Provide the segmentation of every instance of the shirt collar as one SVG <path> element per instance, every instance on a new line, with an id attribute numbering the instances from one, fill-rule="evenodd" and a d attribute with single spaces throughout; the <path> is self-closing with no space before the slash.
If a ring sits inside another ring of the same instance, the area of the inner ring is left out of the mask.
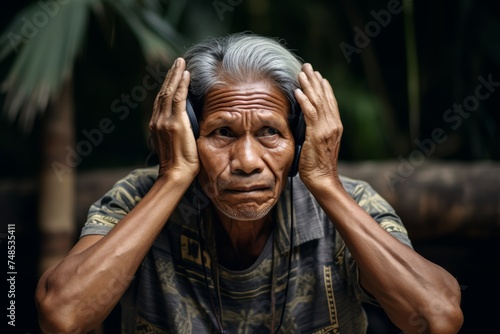
<path id="1" fill-rule="evenodd" d="M 280 253 L 288 252 L 290 245 L 290 232 L 292 220 L 290 213 L 292 209 L 290 198 L 293 198 L 293 222 L 294 226 L 293 241 L 293 246 L 295 247 L 311 240 L 323 238 L 325 233 L 321 221 L 319 209 L 319 205 L 302 182 L 298 176 L 289 180 L 276 205 L 275 216 L 276 223 L 278 224 L 279 237 L 276 238 Z"/>

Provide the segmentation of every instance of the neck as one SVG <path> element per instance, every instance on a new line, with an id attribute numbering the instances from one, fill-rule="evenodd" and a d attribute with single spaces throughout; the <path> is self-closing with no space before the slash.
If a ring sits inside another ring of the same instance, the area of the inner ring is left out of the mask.
<path id="1" fill-rule="evenodd" d="M 219 263 L 230 269 L 245 269 L 252 265 L 262 252 L 271 233 L 273 224 L 271 213 L 261 219 L 254 221 L 240 221 L 232 219 L 220 214 L 218 223 L 214 224 L 214 229 L 217 248 L 217 254 Z"/>

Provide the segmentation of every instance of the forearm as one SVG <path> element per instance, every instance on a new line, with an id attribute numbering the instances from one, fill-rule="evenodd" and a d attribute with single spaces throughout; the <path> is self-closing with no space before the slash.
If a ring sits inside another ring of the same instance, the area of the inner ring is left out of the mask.
<path id="1" fill-rule="evenodd" d="M 325 212 L 329 217 L 342 237 L 358 266 L 362 286 L 377 299 L 393 322 L 401 329 L 408 333 L 456 333 L 462 322 L 462 315 L 460 309 L 460 290 L 457 282 L 446 270 L 427 260 L 382 229 L 378 223 L 345 192 L 339 183 L 334 186 L 326 187 L 313 193 Z"/>
<path id="2" fill-rule="evenodd" d="M 166 177 L 157 181 L 146 195 L 129 214 L 118 223 L 108 234 L 86 249 L 79 251 L 78 247 L 56 266 L 48 270 L 40 280 L 37 290 L 37 300 L 41 318 L 41 324 L 48 333 L 57 331 L 74 332 L 80 329 L 83 334 L 97 327 L 106 317 L 116 304 L 129 285 L 137 269 L 166 222 L 182 197 L 189 184 Z"/>
<path id="3" fill-rule="evenodd" d="M 295 95 L 302 109 L 306 125 L 306 138 L 302 146 L 299 166 L 300 178 L 309 189 L 342 237 L 358 266 L 361 285 L 376 298 L 394 323 L 408 333 L 418 332 L 455 333 L 462 323 L 462 313 L 459 306 L 460 298 L 460 290 L 455 279 L 442 268 L 428 261 L 385 231 L 365 210 L 358 205 L 344 189 L 338 175 L 338 159 L 343 128 L 337 102 L 331 86 L 310 64 L 304 64 L 298 77 L 301 88 L 295 91 Z M 423 320 L 425 328 L 414 328 L 413 323 L 421 324 Z M 439 305 L 440 310 L 432 309 L 432 304 Z"/>

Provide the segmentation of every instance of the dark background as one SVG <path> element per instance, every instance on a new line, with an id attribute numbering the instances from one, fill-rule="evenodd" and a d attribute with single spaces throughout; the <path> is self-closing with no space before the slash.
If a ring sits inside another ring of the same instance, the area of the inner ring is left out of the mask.
<path id="1" fill-rule="evenodd" d="M 431 164 L 430 173 L 443 166 L 459 164 L 465 172 L 483 164 L 490 166 L 485 177 L 499 185 L 500 134 L 499 91 L 492 92 L 455 130 L 443 117 L 446 111 L 475 93 L 480 76 L 500 83 L 500 17 L 494 2 L 484 0 L 434 1 L 424 0 L 412 2 L 413 22 L 403 12 L 391 15 L 390 22 L 371 38 L 367 45 L 346 59 L 340 45 L 355 46 L 356 28 L 364 30 L 367 24 L 375 20 L 373 12 L 378 13 L 395 1 L 279 1 L 261 0 L 221 1 L 236 4 L 220 16 L 211 1 L 189 1 L 174 27 L 185 39 L 184 49 L 207 36 L 246 30 L 286 40 L 287 45 L 329 79 L 335 91 L 345 128 L 340 157 L 347 173 L 353 170 L 349 167 L 367 162 L 391 164 L 396 167 L 418 149 L 414 141 L 431 138 L 433 129 L 442 129 L 448 138 L 425 158 Z M 84 222 L 86 207 L 101 195 L 102 190 L 127 171 L 144 164 L 149 152 L 147 124 L 151 113 L 153 93 L 121 121 L 110 110 L 111 102 L 142 82 L 146 62 L 138 50 L 138 43 L 120 17 L 113 17 L 114 37 L 112 44 L 95 18 L 90 16 L 84 45 L 75 63 L 73 72 L 76 110 L 74 124 L 77 141 L 83 139 L 82 130 L 96 128 L 103 117 L 110 117 L 116 126 L 78 167 L 77 209 L 74 215 L 79 228 Z M 498 208 L 496 214 L 484 217 L 482 212 L 474 211 L 475 218 L 467 221 L 471 228 L 433 234 L 421 232 L 428 222 L 412 223 L 412 210 L 402 211 L 416 250 L 426 257 L 444 267 L 457 277 L 462 287 L 465 323 L 461 333 L 491 333 L 496 331 L 498 319 L 499 275 L 495 270 L 500 252 L 500 202 L 498 188 L 485 187 L 474 192 L 485 196 L 480 201 L 489 201 Z M 19 333 L 38 333 L 33 296 L 38 274 L 36 269 L 40 252 L 37 210 L 42 114 L 39 114 L 31 131 L 23 131 L 16 123 L 0 117 L 0 206 L 4 219 L 2 223 L 2 247 L 5 246 L 6 224 L 16 224 L 18 274 L 16 283 L 17 329 Z M 398 333 L 379 310 L 369 308 L 370 333 Z M 0 26 L 4 34 L 15 13 L 34 1 L 18 1 L 0 6 Z M 445 194 L 443 200 L 453 203 L 456 192 L 436 188 L 431 191 L 422 191 L 420 182 L 405 182 L 405 192 Z M 415 82 L 419 89 L 417 114 L 413 117 L 410 110 L 415 106 L 407 90 Z M 5 77 L 15 58 L 9 57 L 0 62 L 0 80 Z M 389 201 L 398 209 L 414 205 L 402 197 Z M 408 46 L 414 42 L 417 68 L 408 59 Z M 441 186 L 444 179 L 437 174 L 433 179 Z M 370 176 L 374 181 L 384 177 L 382 168 L 379 176 Z M 407 34 L 409 21 L 415 34 Z M 453 189 L 463 190 L 458 180 Z M 0 95 L 0 105 L 4 104 L 5 95 Z M 446 211 L 449 207 L 442 206 L 436 210 Z M 479 203 L 476 197 L 468 203 Z M 420 176 L 417 172 L 407 180 Z M 415 205 L 415 212 L 422 210 Z"/>

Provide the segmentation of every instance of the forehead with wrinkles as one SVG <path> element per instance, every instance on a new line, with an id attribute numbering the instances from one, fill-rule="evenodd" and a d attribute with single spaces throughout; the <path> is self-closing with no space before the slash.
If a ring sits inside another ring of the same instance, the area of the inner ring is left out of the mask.
<path id="1" fill-rule="evenodd" d="M 211 90 L 206 96 L 203 111 L 203 118 L 204 118 L 215 112 L 253 111 L 284 111 L 285 118 L 289 109 L 289 104 L 285 95 L 278 88 L 266 81 L 259 81 L 257 82 L 221 85 Z"/>

